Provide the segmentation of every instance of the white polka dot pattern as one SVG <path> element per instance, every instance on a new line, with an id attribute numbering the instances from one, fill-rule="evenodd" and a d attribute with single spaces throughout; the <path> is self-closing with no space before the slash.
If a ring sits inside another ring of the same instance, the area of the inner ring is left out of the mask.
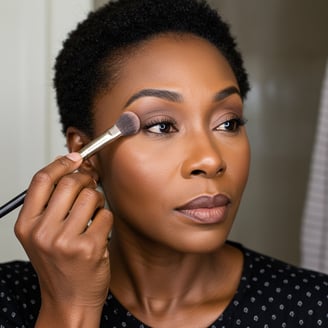
<path id="1" fill-rule="evenodd" d="M 25 328 L 26 327 L 33 327 L 37 316 L 40 305 L 40 294 L 37 276 L 30 263 L 17 261 L 15 262 L 0 264 L 0 328 L 15 327 Z"/>
<path id="2" fill-rule="evenodd" d="M 233 327 L 250 328 L 287 328 L 303 327 L 310 328 L 323 327 L 328 328 L 328 276 L 311 271 L 303 270 L 244 248 L 240 244 L 230 243 L 236 247 L 240 248 L 244 254 L 244 266 L 242 276 L 238 290 L 227 308 L 209 328 L 229 328 Z M 17 261 L 8 263 L 0 264 L 0 328 L 26 327 L 33 327 L 40 307 L 40 294 L 37 277 L 30 263 Z M 109 294 L 102 313 L 101 327 L 123 328 L 121 327 L 144 328 L 150 327 L 135 318 L 130 312 L 123 307 L 113 295 Z"/>

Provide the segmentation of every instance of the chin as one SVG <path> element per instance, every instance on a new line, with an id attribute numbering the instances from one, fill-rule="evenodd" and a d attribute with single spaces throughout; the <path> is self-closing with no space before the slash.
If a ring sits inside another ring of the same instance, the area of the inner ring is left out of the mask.
<path id="1" fill-rule="evenodd" d="M 223 247 L 227 239 L 228 233 L 220 234 L 207 231 L 208 232 L 202 233 L 197 233 L 187 237 L 185 236 L 182 237 L 174 243 L 173 247 L 178 251 L 182 253 L 186 253 L 203 254 L 212 253 L 218 251 L 222 247 Z"/>

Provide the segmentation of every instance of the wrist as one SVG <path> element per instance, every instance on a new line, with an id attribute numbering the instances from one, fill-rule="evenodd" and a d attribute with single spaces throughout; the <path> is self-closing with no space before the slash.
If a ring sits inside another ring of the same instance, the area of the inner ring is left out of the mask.
<path id="1" fill-rule="evenodd" d="M 42 304 L 41 307 L 35 328 L 45 328 L 43 327 L 51 328 L 55 328 L 59 327 L 64 328 L 82 328 L 86 327 L 91 328 L 100 326 L 101 315 L 102 311 L 102 307 L 96 306 L 79 306 L 72 304 Z"/>

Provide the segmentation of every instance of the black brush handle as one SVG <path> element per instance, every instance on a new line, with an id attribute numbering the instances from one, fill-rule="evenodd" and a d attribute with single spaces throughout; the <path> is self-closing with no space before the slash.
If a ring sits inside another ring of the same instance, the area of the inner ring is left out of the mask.
<path id="1" fill-rule="evenodd" d="M 4 216 L 18 207 L 23 204 L 27 190 L 24 191 L 12 199 L 2 206 L 0 208 L 0 218 L 4 217 Z"/>
<path id="2" fill-rule="evenodd" d="M 135 134 L 140 130 L 140 121 L 137 115 L 131 112 L 124 112 L 120 117 L 114 126 L 113 126 L 100 136 L 89 143 L 83 148 L 79 151 L 81 156 L 83 160 L 91 156 L 95 153 L 101 149 L 110 142 L 111 142 L 122 136 L 127 136 Z M 19 206 L 23 204 L 27 190 L 25 190 L 7 203 L 0 207 L 0 218 L 1 218 Z"/>

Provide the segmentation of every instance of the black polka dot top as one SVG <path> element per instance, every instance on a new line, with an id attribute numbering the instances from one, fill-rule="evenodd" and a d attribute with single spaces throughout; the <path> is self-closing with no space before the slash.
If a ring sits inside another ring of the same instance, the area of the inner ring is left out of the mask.
<path id="1" fill-rule="evenodd" d="M 328 328 L 328 276 L 311 271 L 298 268 L 247 249 L 239 244 L 230 243 L 242 251 L 244 255 L 244 265 L 243 272 L 238 289 L 233 299 L 225 310 L 209 328 L 233 328 L 237 327 L 250 328 L 288 328 L 303 327 L 310 328 L 321 327 Z M 36 273 L 29 262 L 15 261 L 7 263 L 0 264 L 0 328 L 25 327 L 34 327 L 40 306 L 40 292 Z M 134 317 L 132 313 L 125 309 L 110 292 L 103 309 L 101 327 L 121 328 L 121 327 L 144 328 L 150 327 Z"/>

